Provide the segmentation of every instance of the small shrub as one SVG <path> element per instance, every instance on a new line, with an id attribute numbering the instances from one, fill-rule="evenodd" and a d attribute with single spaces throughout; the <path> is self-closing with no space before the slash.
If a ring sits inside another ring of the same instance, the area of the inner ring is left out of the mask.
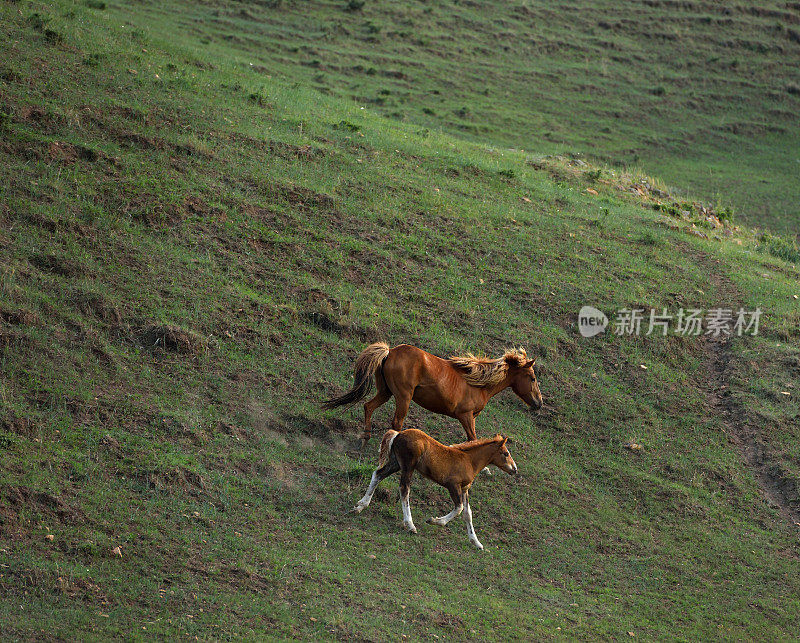
<path id="1" fill-rule="evenodd" d="M 423 113 L 428 115 L 435 116 L 435 111 L 429 108 L 425 107 L 421 109 Z"/>
<path id="2" fill-rule="evenodd" d="M 782 237 L 772 235 L 768 233 L 763 233 L 759 239 L 763 245 L 759 246 L 759 250 L 767 252 L 772 255 L 788 262 L 796 264 L 800 263 L 800 250 L 796 243 Z"/>
<path id="3" fill-rule="evenodd" d="M 85 5 L 90 8 L 98 10 L 104 10 L 108 7 L 105 2 L 101 0 L 85 0 Z"/>
<path id="4" fill-rule="evenodd" d="M 662 96 L 666 94 L 666 88 L 663 86 L 656 86 L 656 87 L 651 88 L 650 93 L 655 96 Z"/>
<path id="5" fill-rule="evenodd" d="M 365 0 L 349 0 L 346 6 L 345 5 L 345 10 L 351 12 L 361 11 L 365 4 Z"/>
<path id="6" fill-rule="evenodd" d="M 33 12 L 28 18 L 29 23 L 32 28 L 38 31 L 43 31 L 44 27 L 48 21 L 48 19 L 43 17 L 42 15 L 37 12 Z"/>
<path id="7" fill-rule="evenodd" d="M 91 67 L 95 67 L 99 66 L 102 56 L 101 54 L 97 53 L 92 53 L 83 58 L 83 64 Z"/>
<path id="8" fill-rule="evenodd" d="M 261 107 L 268 107 L 270 104 L 267 96 L 260 91 L 249 93 L 248 100 L 251 102 Z"/>
<path id="9" fill-rule="evenodd" d="M 731 221 L 733 216 L 733 212 L 731 208 L 726 206 L 716 213 L 717 218 L 721 221 Z"/>
<path id="10" fill-rule="evenodd" d="M 601 178 L 602 174 L 602 169 L 598 169 L 585 172 L 585 176 L 589 181 L 589 182 L 594 184 Z"/>
<path id="11" fill-rule="evenodd" d="M 508 179 L 510 180 L 515 178 L 516 176 L 515 171 L 512 169 L 505 169 L 499 171 L 498 174 L 501 178 Z"/>
<path id="12" fill-rule="evenodd" d="M 360 126 L 356 125 L 349 121 L 345 120 L 341 120 L 338 124 L 333 125 L 334 129 L 339 129 L 352 132 L 356 132 L 360 130 Z"/>
<path id="13" fill-rule="evenodd" d="M 52 44 L 55 44 L 63 42 L 63 36 L 55 30 L 49 28 L 44 30 L 44 35 L 46 40 Z"/>
<path id="14" fill-rule="evenodd" d="M 640 235 L 637 240 L 639 244 L 650 246 L 655 246 L 659 245 L 659 240 L 651 231 L 647 231 Z"/>

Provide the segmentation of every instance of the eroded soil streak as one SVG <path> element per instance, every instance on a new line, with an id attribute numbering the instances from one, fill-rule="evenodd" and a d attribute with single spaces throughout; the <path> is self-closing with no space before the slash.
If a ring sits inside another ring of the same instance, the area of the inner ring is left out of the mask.
<path id="1" fill-rule="evenodd" d="M 725 335 L 703 337 L 706 354 L 706 370 L 709 375 L 707 394 L 710 406 L 718 411 L 718 415 L 730 440 L 738 447 L 746 464 L 753 474 L 769 504 L 777 508 L 782 516 L 793 524 L 800 527 L 800 507 L 797 481 L 780 466 L 780 459 L 774 456 L 763 434 L 762 427 L 757 420 L 749 417 L 746 408 L 732 396 L 729 387 L 732 337 Z M 724 271 L 722 262 L 706 254 L 695 252 L 691 253 L 705 269 L 718 295 L 720 307 L 738 309 L 742 304 L 741 294 Z"/>

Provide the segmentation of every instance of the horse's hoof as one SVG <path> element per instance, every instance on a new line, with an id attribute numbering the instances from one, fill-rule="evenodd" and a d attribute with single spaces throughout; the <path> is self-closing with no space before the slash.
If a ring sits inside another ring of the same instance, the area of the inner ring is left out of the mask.
<path id="1" fill-rule="evenodd" d="M 360 442 L 359 451 L 363 451 L 367 444 L 370 438 L 368 437 L 361 437 Z"/>
<path id="2" fill-rule="evenodd" d="M 474 546 L 479 550 L 484 550 L 484 546 L 478 541 L 477 540 L 475 541 L 471 541 Z"/>
<path id="3" fill-rule="evenodd" d="M 442 526 L 442 523 L 435 517 L 429 517 L 426 522 L 430 524 L 435 525 Z"/>
<path id="4" fill-rule="evenodd" d="M 410 533 L 417 533 L 417 531 L 416 527 L 412 524 L 410 525 L 406 524 L 405 527 Z"/>
<path id="5" fill-rule="evenodd" d="M 364 507 L 363 505 L 357 504 L 353 509 L 354 512 L 356 513 L 360 513 L 363 511 Z"/>
<path id="6" fill-rule="evenodd" d="M 482 470 L 482 473 L 486 475 L 491 476 L 493 475 L 491 471 L 488 467 L 484 467 Z"/>

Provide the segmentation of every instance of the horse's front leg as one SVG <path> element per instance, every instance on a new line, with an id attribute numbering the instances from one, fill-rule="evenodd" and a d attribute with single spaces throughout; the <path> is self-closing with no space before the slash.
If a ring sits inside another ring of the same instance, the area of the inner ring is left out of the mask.
<path id="1" fill-rule="evenodd" d="M 468 441 L 477 440 L 475 428 L 475 417 L 472 411 L 469 412 L 463 413 L 457 416 L 457 418 L 464 428 Z"/>
<path id="2" fill-rule="evenodd" d="M 475 428 L 475 420 L 476 414 L 471 411 L 460 415 L 456 417 L 462 425 L 467 435 L 467 439 L 471 441 L 477 439 Z M 487 466 L 481 471 L 487 475 L 493 475 Z"/>
<path id="3" fill-rule="evenodd" d="M 414 470 L 409 468 L 403 471 L 401 475 L 400 488 L 401 503 L 403 514 L 404 526 L 410 533 L 416 533 L 417 531 L 412 518 L 409 500 L 411 478 Z"/>
<path id="4" fill-rule="evenodd" d="M 452 499 L 454 503 L 454 509 L 446 515 L 441 517 L 432 517 L 428 519 L 429 523 L 441 526 L 445 526 L 454 518 L 461 514 L 464 508 L 463 497 L 460 486 L 452 485 L 447 487 Z"/>
<path id="5" fill-rule="evenodd" d="M 472 513 L 469 501 L 469 494 L 468 490 L 465 494 L 465 501 L 464 514 L 467 527 L 467 531 L 470 542 L 476 547 L 481 550 L 485 549 L 476 536 L 472 521 Z"/>

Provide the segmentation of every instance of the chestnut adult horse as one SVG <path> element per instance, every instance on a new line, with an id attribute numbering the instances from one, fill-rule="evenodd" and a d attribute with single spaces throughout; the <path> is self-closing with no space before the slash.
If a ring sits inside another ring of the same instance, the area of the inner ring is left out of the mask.
<path id="1" fill-rule="evenodd" d="M 371 436 L 371 417 L 375 410 L 394 396 L 396 408 L 392 424 L 392 430 L 400 431 L 412 400 L 429 411 L 458 419 L 465 431 L 468 440 L 476 440 L 475 419 L 492 397 L 509 387 L 534 410 L 542 407 L 542 398 L 534 370 L 535 358 L 529 361 L 523 348 L 510 350 L 497 359 L 478 357 L 471 354 L 443 359 L 405 343 L 392 348 L 380 341 L 366 347 L 356 360 L 353 388 L 349 391 L 322 404 L 324 408 L 330 409 L 358 402 L 367 396 L 374 381 L 377 386 L 377 394 L 364 405 L 364 420 L 363 447 Z"/>
<path id="2" fill-rule="evenodd" d="M 509 474 L 517 473 L 517 466 L 507 448 L 508 438 L 498 434 L 493 437 L 449 446 L 443 445 L 422 431 L 415 429 L 408 429 L 402 432 L 390 430 L 384 434 L 380 449 L 379 466 L 373 474 L 367 491 L 353 509 L 358 514 L 370 504 L 374 491 L 380 482 L 397 471 L 401 471 L 400 494 L 405 529 L 413 533 L 417 531 L 412 518 L 409 500 L 411 478 L 415 471 L 449 490 L 455 508 L 445 516 L 429 518 L 428 523 L 444 526 L 464 511 L 469 540 L 478 550 L 484 548 L 476 536 L 472 522 L 472 514 L 469 502 L 469 491 L 479 471 L 491 463 Z"/>

